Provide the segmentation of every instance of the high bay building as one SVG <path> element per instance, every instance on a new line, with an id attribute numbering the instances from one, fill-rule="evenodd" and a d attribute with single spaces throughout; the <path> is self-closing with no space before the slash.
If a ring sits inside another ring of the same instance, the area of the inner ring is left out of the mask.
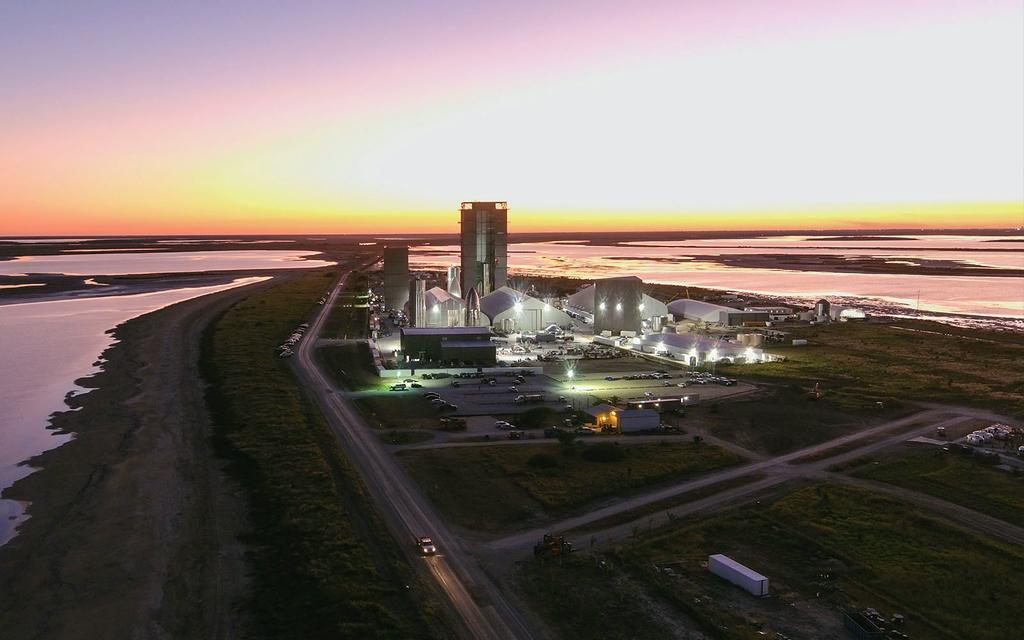
<path id="1" fill-rule="evenodd" d="M 666 305 L 653 297 L 642 292 L 642 280 L 634 276 L 601 279 L 568 297 L 569 309 L 593 316 L 595 334 L 599 334 L 603 331 L 609 331 L 614 334 L 624 331 L 640 332 L 643 322 L 664 316 L 668 313 Z"/>
<path id="2" fill-rule="evenodd" d="M 384 299 L 386 308 L 391 309 L 402 310 L 408 301 L 410 293 L 409 253 L 407 245 L 389 245 L 384 248 L 383 257 Z"/>
<path id="3" fill-rule="evenodd" d="M 462 297 L 468 296 L 470 289 L 475 288 L 482 298 L 507 284 L 507 202 L 462 202 L 460 206 L 461 268 L 461 291 Z"/>

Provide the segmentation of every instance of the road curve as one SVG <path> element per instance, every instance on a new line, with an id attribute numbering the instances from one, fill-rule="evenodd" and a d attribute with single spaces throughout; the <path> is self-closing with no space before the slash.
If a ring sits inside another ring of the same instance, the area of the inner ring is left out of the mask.
<path id="1" fill-rule="evenodd" d="M 414 537 L 428 535 L 432 537 L 439 551 L 437 556 L 422 559 L 440 590 L 446 595 L 463 626 L 462 636 L 475 639 L 528 639 L 536 637 L 523 618 L 465 549 L 377 438 L 374 432 L 341 394 L 336 393 L 316 363 L 314 354 L 317 338 L 338 294 L 351 272 L 343 275 L 313 320 L 292 361 L 295 371 L 321 409 L 332 431 L 362 477 L 377 504 L 381 509 L 392 534 L 401 543 L 406 541 L 410 556 Z"/>

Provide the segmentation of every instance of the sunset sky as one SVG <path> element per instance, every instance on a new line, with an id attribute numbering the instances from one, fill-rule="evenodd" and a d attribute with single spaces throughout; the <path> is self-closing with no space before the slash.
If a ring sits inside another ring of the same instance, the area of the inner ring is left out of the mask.
<path id="1" fill-rule="evenodd" d="M 62 234 L 454 231 L 460 200 L 508 200 L 512 230 L 939 227 L 1024 226 L 1024 3 L 1019 0 L 926 0 L 569 2 L 213 2 L 6 2 L 0 22 L 0 235 Z"/>

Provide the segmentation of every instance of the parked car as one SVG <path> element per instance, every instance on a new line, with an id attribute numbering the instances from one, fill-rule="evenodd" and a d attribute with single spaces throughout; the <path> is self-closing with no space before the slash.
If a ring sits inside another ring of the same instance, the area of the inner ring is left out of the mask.
<path id="1" fill-rule="evenodd" d="M 412 388 L 423 388 L 423 385 L 417 382 L 413 382 L 408 385 Z"/>
<path id="2" fill-rule="evenodd" d="M 589 427 L 580 427 L 576 429 L 577 435 L 582 436 L 594 436 L 599 433 L 594 429 Z"/>
<path id="3" fill-rule="evenodd" d="M 407 385 L 403 383 L 399 383 L 391 385 L 390 390 L 393 391 L 403 391 L 407 389 Z"/>

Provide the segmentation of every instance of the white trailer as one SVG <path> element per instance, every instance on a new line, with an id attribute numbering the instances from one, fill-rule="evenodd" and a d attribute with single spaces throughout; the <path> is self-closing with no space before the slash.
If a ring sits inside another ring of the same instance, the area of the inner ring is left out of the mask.
<path id="1" fill-rule="evenodd" d="M 768 578 L 722 554 L 715 554 L 708 557 L 708 567 L 711 572 L 742 588 L 752 594 L 759 597 L 768 595 L 769 583 Z"/>
<path id="2" fill-rule="evenodd" d="M 656 411 L 648 409 L 617 410 L 615 418 L 615 425 L 621 433 L 625 433 L 657 429 L 660 424 L 660 414 Z"/>

